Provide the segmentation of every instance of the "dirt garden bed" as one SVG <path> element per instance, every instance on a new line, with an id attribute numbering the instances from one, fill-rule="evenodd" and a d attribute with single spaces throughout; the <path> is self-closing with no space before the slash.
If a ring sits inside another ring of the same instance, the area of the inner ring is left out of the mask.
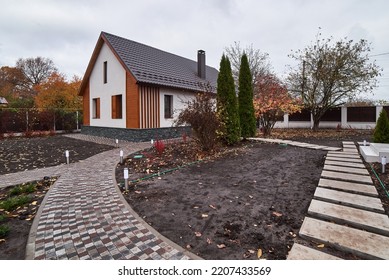
<path id="1" fill-rule="evenodd" d="M 246 142 L 237 147 L 220 151 L 215 158 L 211 156 L 209 160 L 199 161 L 189 144 L 175 144 L 176 149 L 167 150 L 165 157 L 153 149 L 130 156 L 127 162 L 130 172 L 130 183 L 129 192 L 124 192 L 127 201 L 141 217 L 163 235 L 185 248 L 205 259 L 258 259 L 258 251 L 263 259 L 285 259 L 289 250 L 296 239 L 321 174 L 326 152 L 281 145 Z M 312 136 L 310 131 L 299 131 L 295 134 L 278 131 L 277 137 L 325 145 L 341 147 L 341 141 L 350 140 L 355 141 L 370 140 L 371 132 L 348 131 L 338 132 L 329 130 Z M 123 166 L 119 165 L 116 171 L 118 181 L 123 185 Z M 344 254 L 338 257 L 349 259 L 357 258 L 350 254 Z M 334 253 L 329 247 L 321 250 Z M 184 160 L 179 158 L 185 154 Z M 201 154 L 200 159 L 207 156 Z M 185 168 L 175 168 L 181 165 Z M 143 177 L 146 180 L 136 180 Z"/>

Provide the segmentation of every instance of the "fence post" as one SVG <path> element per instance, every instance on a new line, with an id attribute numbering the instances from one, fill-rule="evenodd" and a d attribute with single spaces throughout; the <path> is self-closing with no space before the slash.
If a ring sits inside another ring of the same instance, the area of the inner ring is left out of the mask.
<path id="1" fill-rule="evenodd" d="M 347 111 L 347 107 L 343 106 L 341 108 L 341 126 L 342 128 L 346 128 L 347 126 L 347 116 L 348 112 Z"/>

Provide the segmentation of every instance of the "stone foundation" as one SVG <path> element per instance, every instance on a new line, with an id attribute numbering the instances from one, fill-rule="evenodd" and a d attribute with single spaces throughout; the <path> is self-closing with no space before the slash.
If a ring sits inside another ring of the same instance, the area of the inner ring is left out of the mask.
<path id="1" fill-rule="evenodd" d="M 177 138 L 181 137 L 185 134 L 189 136 L 191 133 L 191 128 L 187 126 L 185 127 L 170 127 L 164 128 L 142 129 L 134 129 L 116 128 L 106 127 L 86 126 L 82 126 L 81 133 L 88 135 L 92 135 L 96 136 L 109 138 L 129 141 L 134 142 L 146 142 L 152 139 L 166 139 Z"/>

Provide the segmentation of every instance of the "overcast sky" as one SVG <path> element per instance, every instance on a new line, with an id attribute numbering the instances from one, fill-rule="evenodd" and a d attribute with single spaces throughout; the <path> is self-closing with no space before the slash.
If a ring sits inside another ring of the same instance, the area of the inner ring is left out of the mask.
<path id="1" fill-rule="evenodd" d="M 295 61 L 287 57 L 291 50 L 301 49 L 313 42 L 320 26 L 324 38 L 332 36 L 336 39 L 347 37 L 354 40 L 367 39 L 372 45 L 371 55 L 385 54 L 373 57 L 383 69 L 383 76 L 379 78 L 380 86 L 370 98 L 389 100 L 389 1 L 383 0 L 222 0 L 65 0 L 0 0 L 0 66 L 14 66 L 17 59 L 40 56 L 51 58 L 61 72 L 65 73 L 69 78 L 75 75 L 83 76 L 100 32 L 104 31 L 158 48 L 196 61 L 198 48 L 206 51 L 208 65 L 218 68 L 223 50 L 235 41 L 240 41 L 242 46 L 253 44 L 254 48 L 269 53 L 271 63 L 275 72 L 279 75 L 285 75 L 287 69 L 286 65 L 294 65 Z"/>

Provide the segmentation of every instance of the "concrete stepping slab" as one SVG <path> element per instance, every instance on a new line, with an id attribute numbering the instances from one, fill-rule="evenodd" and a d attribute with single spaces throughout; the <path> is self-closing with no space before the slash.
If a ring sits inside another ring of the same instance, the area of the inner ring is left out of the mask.
<path id="1" fill-rule="evenodd" d="M 344 148 L 354 148 L 357 146 L 354 144 L 346 144 L 344 143 L 342 144 Z"/>
<path id="2" fill-rule="evenodd" d="M 338 161 L 326 160 L 325 163 L 327 165 L 341 166 L 357 168 L 366 169 L 365 165 L 361 163 L 347 162 Z"/>
<path id="3" fill-rule="evenodd" d="M 348 154 L 355 155 L 355 152 L 351 152 L 337 151 L 331 151 L 328 153 L 332 155 L 343 154 Z"/>
<path id="4" fill-rule="evenodd" d="M 340 204 L 357 208 L 365 210 L 372 211 L 380 213 L 385 213 L 385 212 L 380 199 L 375 197 L 366 196 L 362 195 L 349 193 L 341 191 L 328 189 L 319 187 L 317 187 L 314 194 L 314 198 L 329 202 Z"/>
<path id="5" fill-rule="evenodd" d="M 304 238 L 305 238 L 333 246 L 341 250 L 347 251 L 367 259 L 389 259 L 389 237 L 384 236 L 352 228 L 345 226 L 306 217 L 300 230 L 299 235 Z"/>
<path id="6" fill-rule="evenodd" d="M 342 141 L 342 145 L 351 145 L 351 144 L 355 145 L 356 144 L 352 141 Z"/>
<path id="7" fill-rule="evenodd" d="M 360 156 L 358 154 L 354 154 L 336 153 L 338 154 L 327 153 L 327 156 L 335 157 L 340 158 L 349 158 L 360 159 Z"/>
<path id="8" fill-rule="evenodd" d="M 326 202 L 313 199 L 309 207 L 308 212 L 311 216 L 318 218 L 327 219 L 334 222 L 342 224 L 343 223 L 364 230 L 382 235 L 389 236 L 389 217 L 385 214 L 379 214 L 374 212 L 363 210 L 357 209 L 350 207 L 345 206 Z"/>
<path id="9" fill-rule="evenodd" d="M 342 172 L 356 174 L 365 175 L 369 175 L 369 172 L 364 168 L 356 168 L 350 167 L 336 166 L 325 164 L 323 169 L 326 170 Z"/>
<path id="10" fill-rule="evenodd" d="M 287 260 L 341 260 L 341 258 L 325 253 L 297 243 L 294 243 L 291 249 L 288 254 Z"/>
<path id="11" fill-rule="evenodd" d="M 329 155 L 327 155 L 326 159 L 328 160 L 339 161 L 348 162 L 363 163 L 363 161 L 359 158 L 345 158 Z"/>
<path id="12" fill-rule="evenodd" d="M 323 148 L 323 150 L 328 151 L 340 151 L 341 149 L 342 148 L 330 147 L 325 147 L 327 148 Z"/>
<path id="13" fill-rule="evenodd" d="M 357 149 L 343 148 L 344 153 L 345 152 L 349 152 L 350 154 L 350 152 L 358 154 L 358 150 Z"/>
<path id="14" fill-rule="evenodd" d="M 321 176 L 321 177 L 334 179 L 338 179 L 344 181 L 351 181 L 359 183 L 362 183 L 373 184 L 372 180 L 370 176 L 353 174 L 348 173 L 331 171 L 323 170 Z"/>
<path id="15" fill-rule="evenodd" d="M 378 197 L 378 193 L 376 189 L 373 185 L 366 184 L 362 184 L 347 182 L 321 178 L 318 185 L 320 187 L 335 189 L 352 193 L 361 194 L 369 196 Z"/>

